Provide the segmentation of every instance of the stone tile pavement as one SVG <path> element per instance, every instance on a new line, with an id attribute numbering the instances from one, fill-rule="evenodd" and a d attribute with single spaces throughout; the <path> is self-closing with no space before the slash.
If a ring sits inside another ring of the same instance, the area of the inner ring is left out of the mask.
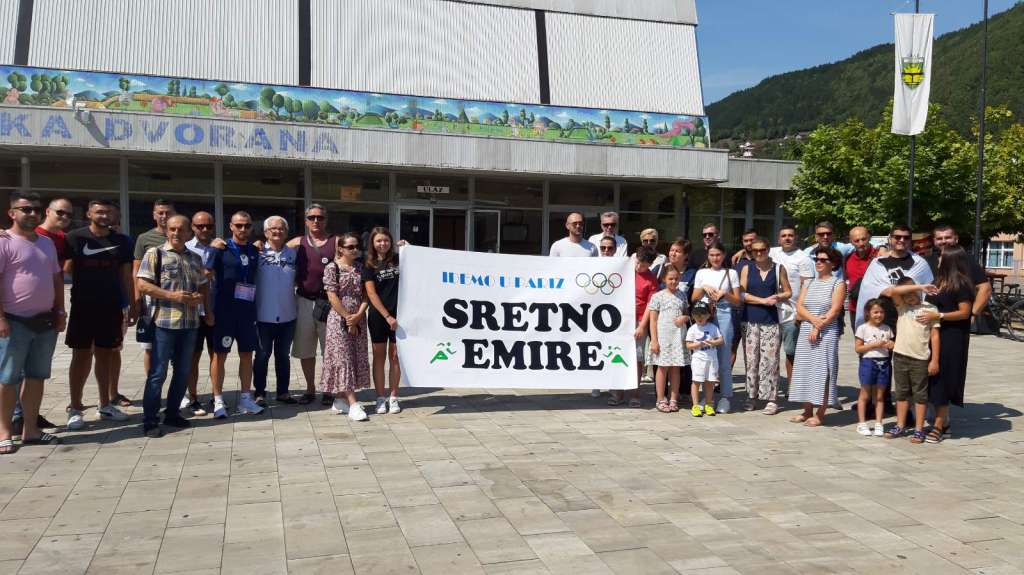
<path id="1" fill-rule="evenodd" d="M 28 447 L 0 459 L 0 573 L 196 573 L 326 573 L 649 574 L 672 573 L 965 573 L 1024 573 L 1024 437 L 1019 420 L 1024 402 L 1024 344 L 985 337 L 972 340 L 967 410 L 955 410 L 954 438 L 936 446 L 861 437 L 854 432 L 855 415 L 850 409 L 830 416 L 826 428 L 810 429 L 755 412 L 700 419 L 654 412 L 651 386 L 645 386 L 645 409 L 609 408 L 585 393 L 549 392 L 405 390 L 404 413 L 356 424 L 323 408 L 273 407 L 267 415 L 218 421 L 197 417 L 194 427 L 153 441 L 141 437 L 138 402 L 130 425 L 98 422 L 90 409 L 86 431 L 62 435 L 67 443 L 56 448 Z M 46 416 L 63 423 L 69 353 L 60 351 L 45 399 Z M 143 378 L 140 350 L 132 343 L 125 352 L 122 392 L 139 401 Z M 846 397 L 853 397 L 856 361 L 849 340 L 843 342 L 841 380 Z M 95 401 L 95 385 L 89 382 L 86 399 Z M 238 379 L 228 379 L 232 402 Z"/>

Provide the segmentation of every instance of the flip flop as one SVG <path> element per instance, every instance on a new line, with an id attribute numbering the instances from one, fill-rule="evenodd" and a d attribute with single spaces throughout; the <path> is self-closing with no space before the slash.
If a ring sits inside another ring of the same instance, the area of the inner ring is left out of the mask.
<path id="1" fill-rule="evenodd" d="M 60 438 L 51 434 L 43 432 L 39 437 L 30 439 L 23 438 L 22 443 L 24 445 L 53 445 L 60 444 L 61 442 Z"/>
<path id="2" fill-rule="evenodd" d="M 622 405 L 626 403 L 625 399 L 619 398 L 613 395 L 607 400 L 607 405 L 613 407 Z"/>
<path id="3" fill-rule="evenodd" d="M 6 455 L 15 453 L 17 451 L 17 447 L 11 439 L 0 440 L 0 455 Z"/>

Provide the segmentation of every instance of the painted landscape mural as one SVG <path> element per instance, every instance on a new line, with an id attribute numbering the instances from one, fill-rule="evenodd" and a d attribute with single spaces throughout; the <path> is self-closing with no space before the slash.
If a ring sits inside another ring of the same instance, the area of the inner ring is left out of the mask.
<path id="1" fill-rule="evenodd" d="M 0 65 L 0 105 L 86 108 L 190 116 L 210 116 L 231 119 L 321 124 L 341 127 L 406 131 L 636 146 L 711 147 L 707 117 L 638 112 L 409 96 L 304 87 L 232 83 L 126 74 L 58 70 Z"/>

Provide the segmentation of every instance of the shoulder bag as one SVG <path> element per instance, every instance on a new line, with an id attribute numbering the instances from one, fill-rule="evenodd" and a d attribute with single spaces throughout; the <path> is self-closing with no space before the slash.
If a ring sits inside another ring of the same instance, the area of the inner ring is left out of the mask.
<path id="1" fill-rule="evenodd" d="M 313 318 L 319 322 L 326 322 L 332 308 L 327 295 L 326 289 L 322 289 L 314 303 L 312 314 Z M 334 262 L 330 262 L 327 267 L 334 266 L 334 274 L 336 283 L 340 282 L 340 271 L 338 265 Z"/>
<path id="2" fill-rule="evenodd" d="M 152 298 L 153 304 L 153 308 L 152 312 L 139 317 L 136 324 L 136 341 L 140 343 L 153 343 L 155 339 L 155 322 L 158 311 L 160 299 Z M 160 246 L 156 248 L 155 283 L 160 288 L 161 280 L 162 256 Z"/>

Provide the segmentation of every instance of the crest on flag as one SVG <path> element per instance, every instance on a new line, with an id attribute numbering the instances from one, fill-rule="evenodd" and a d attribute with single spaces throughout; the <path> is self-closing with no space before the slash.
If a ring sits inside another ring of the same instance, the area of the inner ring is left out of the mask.
<path id="1" fill-rule="evenodd" d="M 925 74 L 925 58 L 917 56 L 911 56 L 902 58 L 902 80 L 904 85 L 911 89 L 915 89 L 923 82 Z"/>

